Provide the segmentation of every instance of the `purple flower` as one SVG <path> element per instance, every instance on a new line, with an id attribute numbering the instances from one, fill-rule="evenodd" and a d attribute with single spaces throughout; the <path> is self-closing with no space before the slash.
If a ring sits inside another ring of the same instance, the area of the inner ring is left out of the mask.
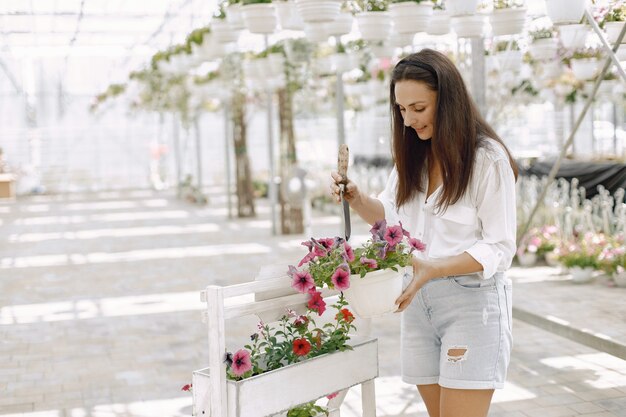
<path id="1" fill-rule="evenodd" d="M 312 277 L 308 271 L 298 271 L 293 275 L 292 282 L 291 286 L 297 291 L 301 293 L 305 293 L 309 291 L 310 288 L 315 288 L 315 284 Z"/>
<path id="2" fill-rule="evenodd" d="M 360 260 L 361 264 L 365 265 L 370 268 L 375 269 L 378 267 L 377 262 L 376 260 L 367 258 L 365 257 L 361 257 Z"/>
<path id="3" fill-rule="evenodd" d="M 426 249 L 426 244 L 424 244 L 421 240 L 414 238 L 409 238 L 409 244 L 411 248 L 410 252 L 412 252 L 416 250 L 420 252 L 424 252 Z"/>
<path id="4" fill-rule="evenodd" d="M 331 278 L 333 284 L 336 289 L 342 291 L 348 289 L 350 286 L 350 275 L 348 271 L 341 267 L 336 269 Z"/>
<path id="5" fill-rule="evenodd" d="M 239 349 L 234 355 L 232 361 L 231 369 L 234 375 L 241 376 L 247 372 L 252 369 L 250 354 L 249 350 L 243 349 Z"/>
<path id="6" fill-rule="evenodd" d="M 378 251 L 378 258 L 383 259 L 385 259 L 387 254 L 387 251 L 390 249 L 388 244 L 385 244 L 379 248 Z"/>
<path id="7" fill-rule="evenodd" d="M 402 241 L 403 235 L 401 226 L 391 226 L 386 229 L 384 236 L 384 239 L 388 242 L 391 247 L 395 247 L 395 245 Z"/>
<path id="8" fill-rule="evenodd" d="M 383 220 L 377 221 L 370 230 L 371 235 L 372 233 L 373 241 L 375 241 L 382 240 L 384 236 L 386 229 L 386 221 L 384 218 Z"/>
<path id="9" fill-rule="evenodd" d="M 346 242 L 344 242 L 344 251 L 342 254 L 343 257 L 346 262 L 351 262 L 355 260 L 355 256 L 353 250 L 350 245 Z"/>

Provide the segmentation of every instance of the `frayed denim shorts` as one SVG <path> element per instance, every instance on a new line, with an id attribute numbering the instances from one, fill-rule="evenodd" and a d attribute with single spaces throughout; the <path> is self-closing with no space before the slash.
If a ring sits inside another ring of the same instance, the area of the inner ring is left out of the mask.
<path id="1" fill-rule="evenodd" d="M 453 389 L 490 389 L 503 388 L 512 348 L 512 282 L 500 271 L 490 278 L 485 280 L 477 274 L 454 276 L 433 279 L 422 287 L 402 315 L 401 324 L 402 380 L 408 383 L 417 385 L 434 384 Z M 410 282 L 411 276 L 406 276 L 405 285 Z"/>

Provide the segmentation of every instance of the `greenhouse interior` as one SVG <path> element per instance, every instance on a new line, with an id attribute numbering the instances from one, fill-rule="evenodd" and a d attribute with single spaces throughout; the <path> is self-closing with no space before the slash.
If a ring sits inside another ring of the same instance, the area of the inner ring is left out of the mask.
<path id="1" fill-rule="evenodd" d="M 0 249 L 0 417 L 40 417 L 315 417 L 474 417 L 626 416 L 626 0 L 0 0 Z M 436 314 L 454 316 L 443 334 Z M 427 326 L 435 347 L 424 347 Z M 495 354 L 487 343 L 490 336 L 498 338 Z M 424 360 L 427 348 L 436 353 L 434 360 Z M 437 388 L 434 400 L 424 390 Z"/>

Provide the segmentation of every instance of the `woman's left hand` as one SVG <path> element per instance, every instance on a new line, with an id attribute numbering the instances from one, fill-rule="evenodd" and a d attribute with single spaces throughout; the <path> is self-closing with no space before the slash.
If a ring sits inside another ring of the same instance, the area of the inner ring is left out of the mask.
<path id="1" fill-rule="evenodd" d="M 413 258 L 413 279 L 400 296 L 395 302 L 398 306 L 397 312 L 402 312 L 408 307 L 417 293 L 431 278 L 436 277 L 433 275 L 434 267 L 430 262 Z"/>

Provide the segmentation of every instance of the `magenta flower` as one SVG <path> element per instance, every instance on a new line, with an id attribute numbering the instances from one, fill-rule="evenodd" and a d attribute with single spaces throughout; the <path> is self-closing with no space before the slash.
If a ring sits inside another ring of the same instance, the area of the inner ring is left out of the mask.
<path id="1" fill-rule="evenodd" d="M 298 267 L 300 267 L 305 264 L 309 262 L 315 258 L 315 256 L 313 252 L 309 252 L 308 254 L 304 256 L 300 262 L 299 261 Z"/>
<path id="2" fill-rule="evenodd" d="M 311 298 L 308 303 L 308 308 L 313 311 L 315 311 L 321 316 L 324 312 L 326 308 L 326 304 L 321 295 L 321 292 L 317 291 L 309 291 Z"/>
<path id="3" fill-rule="evenodd" d="M 347 262 L 351 262 L 355 260 L 355 256 L 353 250 L 350 245 L 346 242 L 344 242 L 344 251 L 343 256 L 345 261 Z"/>
<path id="4" fill-rule="evenodd" d="M 337 396 L 339 392 L 334 392 L 334 393 L 327 395 L 326 399 L 331 400 Z"/>
<path id="5" fill-rule="evenodd" d="M 411 238 L 410 233 L 405 229 L 403 227 L 401 222 L 399 222 L 400 227 L 402 230 L 403 235 L 407 237 L 407 238 Z"/>
<path id="6" fill-rule="evenodd" d="M 350 273 L 343 268 L 340 267 L 336 269 L 331 278 L 333 284 L 336 289 L 342 291 L 348 289 L 350 286 Z"/>
<path id="7" fill-rule="evenodd" d="M 386 220 L 382 219 L 384 220 L 377 221 L 370 230 L 370 234 L 371 233 L 373 237 L 373 241 L 375 241 L 382 240 L 384 236 L 386 229 Z"/>
<path id="8" fill-rule="evenodd" d="M 248 350 L 244 349 L 240 349 L 234 354 L 231 370 L 235 376 L 241 376 L 252 369 L 250 354 Z"/>
<path id="9" fill-rule="evenodd" d="M 370 259 L 365 257 L 361 257 L 360 260 L 361 264 L 365 265 L 370 268 L 374 269 L 378 267 L 377 262 L 375 259 Z"/>
<path id="10" fill-rule="evenodd" d="M 414 249 L 420 252 L 424 252 L 426 249 L 426 244 L 424 244 L 421 240 L 414 238 L 409 238 L 409 244 L 411 248 L 411 253 Z"/>
<path id="11" fill-rule="evenodd" d="M 327 256 L 328 252 L 328 250 L 320 241 L 313 239 L 310 240 L 313 242 L 312 253 L 313 255 L 319 257 L 323 257 Z"/>
<path id="12" fill-rule="evenodd" d="M 319 239 L 317 242 L 322 245 L 325 249 L 330 250 L 334 247 L 335 243 L 335 238 L 322 238 L 324 239 Z"/>
<path id="13" fill-rule="evenodd" d="M 386 231 L 384 235 L 384 239 L 388 242 L 391 247 L 395 247 L 395 245 L 402 241 L 403 236 L 402 229 L 400 226 L 391 226 L 386 229 Z"/>
<path id="14" fill-rule="evenodd" d="M 292 282 L 291 286 L 297 291 L 301 293 L 305 293 L 309 291 L 310 288 L 314 288 L 315 286 L 314 280 L 308 271 L 299 271 L 293 274 Z"/>

